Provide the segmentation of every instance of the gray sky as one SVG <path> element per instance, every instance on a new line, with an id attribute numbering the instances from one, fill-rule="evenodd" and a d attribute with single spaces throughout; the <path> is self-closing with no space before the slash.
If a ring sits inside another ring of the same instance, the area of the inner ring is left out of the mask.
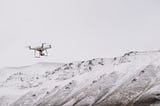
<path id="1" fill-rule="evenodd" d="M 110 57 L 119 56 L 126 52 L 133 50 L 139 51 L 148 50 L 156 50 L 160 49 L 160 0 L 0 0 L 0 47 L 1 51 L 0 56 L 0 67 L 11 66 L 18 66 L 31 64 L 42 61 L 62 62 L 66 62 L 80 60 L 85 60 L 98 57 Z M 33 52 L 28 50 L 25 46 L 30 45 L 40 44 L 42 42 L 46 42 L 52 44 L 53 48 L 49 52 L 49 57 L 38 59 L 33 58 Z"/>

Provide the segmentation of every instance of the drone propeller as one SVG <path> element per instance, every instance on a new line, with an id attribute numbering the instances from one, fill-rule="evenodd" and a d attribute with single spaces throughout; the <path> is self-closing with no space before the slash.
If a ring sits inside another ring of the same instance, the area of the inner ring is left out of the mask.
<path id="1" fill-rule="evenodd" d="M 48 44 L 46 43 L 42 43 L 42 47 L 44 47 L 45 44 Z"/>
<path id="2" fill-rule="evenodd" d="M 25 48 L 27 48 L 31 49 L 31 46 L 25 46 Z"/>

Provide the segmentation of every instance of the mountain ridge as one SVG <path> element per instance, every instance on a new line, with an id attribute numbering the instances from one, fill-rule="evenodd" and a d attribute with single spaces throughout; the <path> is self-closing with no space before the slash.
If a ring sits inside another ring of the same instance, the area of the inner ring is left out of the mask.
<path id="1" fill-rule="evenodd" d="M 160 67 L 160 51 L 139 52 L 135 51 L 127 52 L 123 56 L 111 58 L 98 58 L 85 61 L 79 61 L 67 63 L 38 63 L 27 67 L 21 68 L 9 68 L 1 69 L 0 72 L 2 76 L 0 79 L 0 97 L 0 106 L 159 106 L 160 104 Z"/>

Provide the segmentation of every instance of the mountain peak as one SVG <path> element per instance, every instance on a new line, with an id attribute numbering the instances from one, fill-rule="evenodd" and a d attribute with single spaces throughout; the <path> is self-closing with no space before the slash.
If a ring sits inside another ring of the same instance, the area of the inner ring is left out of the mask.
<path id="1" fill-rule="evenodd" d="M 67 63 L 57 63 L 43 62 L 37 63 L 33 65 L 22 67 L 11 68 L 1 69 L 0 72 L 1 76 L 0 81 L 0 92 L 4 92 L 0 94 L 0 106 L 51 106 L 49 105 L 56 106 L 118 106 L 131 106 L 156 105 L 160 105 L 159 97 L 160 79 L 160 52 L 156 51 L 142 52 L 132 51 L 127 53 L 120 57 L 110 58 L 98 58 L 85 61 L 79 61 Z"/>

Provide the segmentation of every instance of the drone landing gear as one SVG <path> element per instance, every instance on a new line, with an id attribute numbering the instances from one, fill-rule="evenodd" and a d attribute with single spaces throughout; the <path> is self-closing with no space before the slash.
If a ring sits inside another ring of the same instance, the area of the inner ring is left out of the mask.
<path id="1" fill-rule="evenodd" d="M 35 49 L 34 54 L 35 58 L 40 58 L 40 55 L 39 54 Z"/>
<path id="2" fill-rule="evenodd" d="M 45 52 L 46 54 L 43 56 L 48 56 L 48 53 L 46 49 Z"/>

